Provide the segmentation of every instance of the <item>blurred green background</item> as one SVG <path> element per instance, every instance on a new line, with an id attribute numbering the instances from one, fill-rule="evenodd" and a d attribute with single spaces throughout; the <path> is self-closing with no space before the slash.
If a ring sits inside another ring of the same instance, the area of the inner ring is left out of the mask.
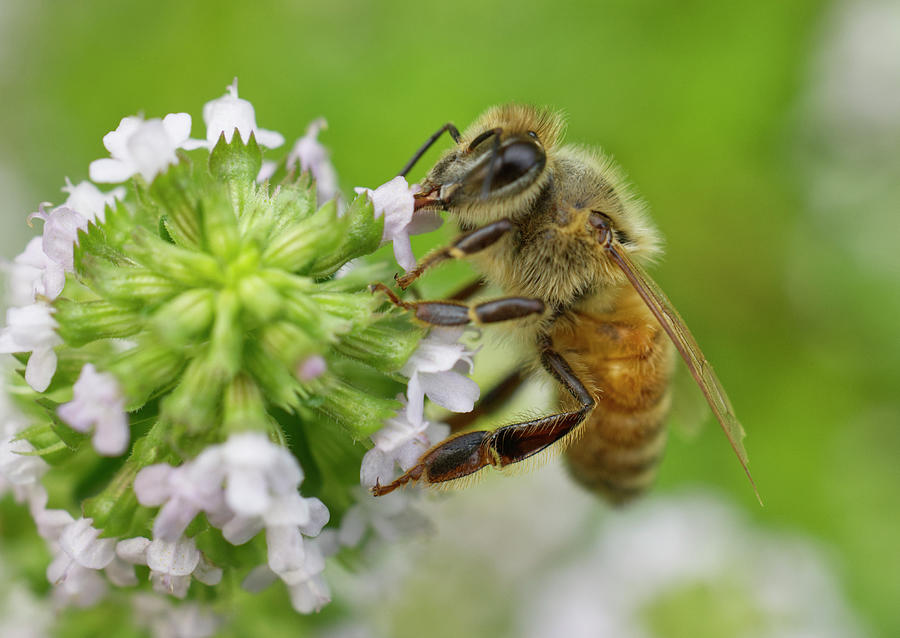
<path id="1" fill-rule="evenodd" d="M 762 0 L 752 3 L 656 0 L 434 3 L 331 0 L 327 2 L 35 1 L 4 0 L 0 8 L 0 169 L 3 258 L 18 254 L 31 232 L 23 220 L 42 201 L 61 202 L 63 178 L 86 179 L 89 161 L 107 155 L 100 140 L 125 115 L 142 112 L 150 118 L 182 110 L 194 115 L 194 137 L 202 137 L 201 108 L 238 75 L 241 95 L 255 104 L 258 124 L 294 139 L 320 114 L 330 122 L 321 139 L 330 149 L 345 192 L 356 185 L 376 186 L 391 177 L 429 134 L 448 119 L 463 127 L 491 103 L 521 101 L 557 106 L 569 114 L 568 141 L 602 146 L 617 158 L 648 202 L 666 240 L 668 254 L 653 273 L 679 308 L 719 373 L 748 431 L 747 448 L 766 507 L 759 508 L 724 438 L 710 422 L 697 437 L 674 436 L 658 482 L 660 494 L 685 484 L 711 484 L 732 497 L 760 525 L 812 536 L 829 556 L 847 599 L 873 635 L 900 636 L 900 391 L 900 260 L 897 253 L 900 170 L 900 101 L 884 85 L 900 86 L 900 70 L 885 61 L 865 29 L 854 12 L 898 5 L 881 2 L 836 4 L 814 0 Z M 446 228 L 413 244 L 417 254 L 453 232 Z M 864 81 L 872 58 L 895 76 Z M 412 177 L 419 177 L 439 151 L 432 150 Z"/>

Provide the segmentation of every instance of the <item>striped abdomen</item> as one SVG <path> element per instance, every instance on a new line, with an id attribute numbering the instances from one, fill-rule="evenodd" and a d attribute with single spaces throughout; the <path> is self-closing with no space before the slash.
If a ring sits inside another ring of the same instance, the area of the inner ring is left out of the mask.
<path id="1" fill-rule="evenodd" d="M 637 496 L 652 484 L 667 441 L 665 425 L 670 403 L 669 385 L 674 362 L 674 349 L 667 336 L 640 300 L 630 291 L 624 291 L 615 312 L 602 315 L 576 314 L 576 330 L 569 334 L 556 336 L 562 351 L 584 382 L 595 394 L 597 405 L 566 452 L 572 474 L 582 484 L 614 503 L 622 503 Z"/>

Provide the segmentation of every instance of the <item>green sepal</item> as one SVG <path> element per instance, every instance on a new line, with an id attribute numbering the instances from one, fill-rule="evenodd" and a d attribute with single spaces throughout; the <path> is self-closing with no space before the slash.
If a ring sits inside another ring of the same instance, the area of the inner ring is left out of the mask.
<path id="1" fill-rule="evenodd" d="M 149 187 L 149 195 L 159 208 L 159 216 L 163 218 L 165 228 L 173 241 L 180 246 L 195 249 L 202 245 L 202 212 L 199 205 L 200 194 L 207 191 L 210 180 L 204 171 L 197 170 L 192 161 L 183 153 L 179 153 L 179 162 L 169 167 L 167 171 L 157 176 Z"/>
<path id="2" fill-rule="evenodd" d="M 43 423 L 32 425 L 19 432 L 15 438 L 25 440 L 35 449 L 25 455 L 32 456 L 38 456 L 51 465 L 58 465 L 71 458 L 80 445 L 79 441 L 75 447 L 70 447 L 64 439 L 57 433 L 57 429 L 69 428 L 53 423 L 53 419 Z"/>
<path id="3" fill-rule="evenodd" d="M 216 299 L 216 295 L 214 291 L 208 288 L 193 288 L 181 293 L 163 305 L 152 315 L 151 324 L 159 338 L 172 347 L 176 347 L 187 344 L 193 340 L 205 336 L 213 322 Z"/>
<path id="4" fill-rule="evenodd" d="M 89 435 L 78 431 L 74 429 L 60 419 L 57 413 L 57 410 L 60 404 L 40 396 L 35 402 L 45 410 L 49 420 L 49 424 L 54 434 L 73 452 L 78 451 Z"/>
<path id="5" fill-rule="evenodd" d="M 212 186 L 204 192 L 198 203 L 203 225 L 204 242 L 206 247 L 211 254 L 223 260 L 228 261 L 232 259 L 238 251 L 240 244 L 237 224 L 237 220 L 231 199 L 220 185 Z"/>
<path id="6" fill-rule="evenodd" d="M 349 221 L 345 218 L 338 218 L 336 205 L 333 200 L 325 204 L 313 215 L 282 230 L 278 236 L 274 236 L 262 255 L 263 262 L 270 268 L 279 268 L 293 273 L 306 274 L 318 255 L 333 252 L 343 240 Z"/>
<path id="7" fill-rule="evenodd" d="M 401 406 L 399 401 L 374 396 L 351 385 L 345 381 L 330 374 L 321 376 L 321 390 L 317 390 L 317 395 L 321 400 L 311 407 L 336 421 L 349 431 L 356 440 L 369 436 L 383 426 L 385 420 L 395 415 Z"/>
<path id="8" fill-rule="evenodd" d="M 241 374 L 235 377 L 225 390 L 223 402 L 223 416 L 222 425 L 225 437 L 232 433 L 250 430 L 263 431 L 267 430 L 269 422 L 264 398 L 258 386 L 249 375 Z"/>
<path id="9" fill-rule="evenodd" d="M 358 360 L 386 373 L 395 372 L 402 368 L 416 348 L 424 333 L 424 329 L 413 325 L 405 316 L 396 316 L 383 319 L 363 329 L 344 335 L 334 347 L 338 352 Z"/>
<path id="10" fill-rule="evenodd" d="M 306 332 L 299 327 L 286 321 L 278 321 L 270 324 L 261 329 L 258 335 L 258 342 L 270 358 L 293 370 L 301 360 L 315 353 L 322 348 L 324 344 L 314 342 Z"/>
<path id="11" fill-rule="evenodd" d="M 246 369 L 252 376 L 265 396 L 268 402 L 289 411 L 299 404 L 297 393 L 301 389 L 300 383 L 288 368 L 282 365 L 276 365 L 265 350 L 257 342 L 251 341 L 246 344 L 244 352 L 244 364 Z"/>
<path id="12" fill-rule="evenodd" d="M 59 298 L 54 301 L 55 312 L 54 317 L 58 324 L 58 333 L 70 347 L 79 347 L 94 340 L 108 338 L 122 338 L 130 336 L 140 331 L 141 325 L 138 314 L 111 301 L 100 300 L 76 302 L 65 298 Z"/>
<path id="13" fill-rule="evenodd" d="M 215 307 L 215 317 L 210 338 L 208 357 L 208 363 L 211 369 L 215 371 L 215 377 L 222 379 L 231 379 L 238 373 L 241 367 L 242 352 L 244 341 L 244 332 L 240 318 L 241 312 L 240 300 L 236 292 L 226 288 L 217 295 Z"/>
<path id="14" fill-rule="evenodd" d="M 185 286 L 201 286 L 221 283 L 223 275 L 219 261 L 205 253 L 183 248 L 165 241 L 145 229 L 139 228 L 134 231 L 134 242 L 131 247 L 130 255 L 142 266 L 167 278 L 172 279 Z"/>
<path id="15" fill-rule="evenodd" d="M 221 369 L 214 365 L 201 355 L 190 362 L 184 372 L 178 385 L 161 402 L 161 412 L 166 420 L 178 425 L 184 425 L 190 433 L 204 433 L 216 428 L 220 420 L 218 414 L 225 382 Z"/>
<path id="16" fill-rule="evenodd" d="M 343 320 L 353 327 L 357 327 L 369 324 L 375 319 L 374 310 L 380 304 L 380 300 L 374 296 L 366 293 L 317 292 L 308 296 L 320 309 L 333 316 Z"/>
<path id="17" fill-rule="evenodd" d="M 155 306 L 176 294 L 183 288 L 170 279 L 143 267 L 126 264 L 115 265 L 106 260 L 90 255 L 84 255 L 81 261 L 81 273 L 85 284 L 99 295 L 126 307 L 145 310 Z"/>
<path id="18" fill-rule="evenodd" d="M 255 134 L 251 132 L 247 144 L 244 144 L 239 131 L 235 129 L 230 143 L 226 141 L 224 130 L 220 135 L 209 157 L 209 171 L 217 179 L 224 182 L 253 182 L 258 174 L 262 165 L 262 152 L 255 138 Z"/>
<path id="19" fill-rule="evenodd" d="M 284 304 L 283 298 L 271 284 L 261 275 L 255 274 L 246 277 L 242 277 L 238 283 L 237 293 L 244 312 L 257 324 L 261 325 L 269 322 L 282 312 Z"/>
<path id="20" fill-rule="evenodd" d="M 84 259 L 88 256 L 93 259 L 102 259 L 115 264 L 125 263 L 127 260 L 110 240 L 104 228 L 106 224 L 99 225 L 94 221 L 89 221 L 86 231 L 79 228 L 73 250 L 73 257 L 74 271 L 80 275 L 84 274 Z"/>
<path id="21" fill-rule="evenodd" d="M 383 216 L 375 219 L 373 205 L 367 195 L 363 194 L 356 197 L 345 212 L 343 218 L 347 220 L 347 225 L 343 239 L 339 246 L 333 251 L 320 253 L 316 260 L 309 269 L 309 275 L 315 277 L 324 277 L 332 274 L 349 260 L 374 252 L 380 244 L 382 239 L 384 222 Z"/>
<path id="22" fill-rule="evenodd" d="M 156 390 L 173 384 L 184 366 L 187 351 L 170 348 L 153 337 L 148 336 L 141 339 L 136 347 L 120 353 L 114 357 L 107 368 L 119 381 L 126 399 L 126 411 L 133 411 L 141 407 Z"/>

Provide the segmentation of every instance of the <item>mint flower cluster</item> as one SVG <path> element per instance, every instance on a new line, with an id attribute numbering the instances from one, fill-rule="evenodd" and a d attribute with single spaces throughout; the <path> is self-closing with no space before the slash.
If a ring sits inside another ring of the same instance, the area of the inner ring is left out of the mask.
<path id="1" fill-rule="evenodd" d="M 28 509 L 52 556 L 45 570 L 58 605 L 94 606 L 114 591 L 135 590 L 135 618 L 163 603 L 148 602 L 148 588 L 168 597 L 211 602 L 212 608 L 236 588 L 258 592 L 277 579 L 285 583 L 293 608 L 304 613 L 320 609 L 331 597 L 324 575 L 326 556 L 364 541 L 370 527 L 387 537 L 378 504 L 362 487 L 376 474 L 387 478 L 447 431 L 423 420 L 425 395 L 451 410 L 471 410 L 479 389 L 468 377 L 473 352 L 459 342 L 460 332 L 433 335 L 419 345 L 425 332 L 368 290 L 369 283 L 390 278 L 393 267 L 362 259 L 390 240 L 405 269 L 415 265 L 408 237 L 414 231 L 412 190 L 401 177 L 345 202 L 338 193 L 336 173 L 317 137 L 325 122 L 317 119 L 281 161 L 262 159 L 285 142 L 283 135 L 257 127 L 253 105 L 238 96 L 236 84 L 204 106 L 205 138 L 191 139 L 191 115 L 176 112 L 159 119 L 128 117 L 102 139 L 111 156 L 90 164 L 91 182 L 67 183 L 62 205 L 43 204 L 28 219 L 44 229 L 9 266 L 9 310 L 0 337 L 0 351 L 14 355 L 0 409 L 0 495 L 9 490 Z M 386 500 L 390 519 L 410 511 L 411 494 Z M 118 184 L 105 192 L 95 184 Z M 214 632 L 219 619 L 204 623 Z"/>

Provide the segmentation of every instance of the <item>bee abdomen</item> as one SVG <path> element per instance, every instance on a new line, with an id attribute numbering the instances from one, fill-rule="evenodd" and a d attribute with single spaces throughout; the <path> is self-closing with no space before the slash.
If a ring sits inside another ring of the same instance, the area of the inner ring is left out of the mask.
<path id="1" fill-rule="evenodd" d="M 653 484 L 664 451 L 667 434 L 665 424 L 670 402 L 670 396 L 667 390 L 650 405 L 638 410 L 624 410 L 601 399 L 584 427 L 582 437 L 566 451 L 572 476 L 589 489 L 598 493 L 611 503 L 622 504 L 638 496 Z"/>

